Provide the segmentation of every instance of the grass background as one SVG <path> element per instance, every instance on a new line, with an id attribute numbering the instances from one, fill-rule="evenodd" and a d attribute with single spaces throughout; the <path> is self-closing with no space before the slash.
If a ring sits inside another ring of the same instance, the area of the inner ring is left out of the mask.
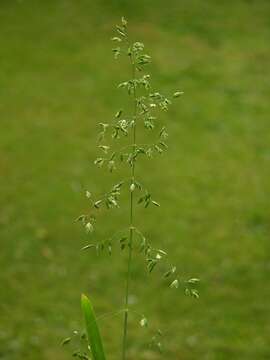
<path id="1" fill-rule="evenodd" d="M 153 57 L 153 64 L 149 70 L 157 87 L 168 93 L 176 89 L 185 90 L 185 95 L 165 119 L 170 135 L 170 150 L 165 156 L 150 162 L 142 162 L 138 170 L 163 206 L 159 209 L 137 212 L 136 220 L 158 247 L 166 248 L 184 276 L 199 276 L 202 280 L 200 301 L 195 301 L 167 288 L 158 274 L 145 278 L 144 264 L 140 259 L 134 264 L 132 293 L 137 311 L 145 313 L 149 319 L 150 325 L 164 330 L 165 358 L 183 360 L 270 359 L 269 219 L 270 131 L 269 123 L 270 57 L 270 2 L 262 0 L 208 1 L 190 0 L 153 1 L 35 0 L 2 0 L 0 6 L 0 115 L 1 119 L 0 144 L 0 199 L 1 263 L 0 282 L 0 359 L 7 360 L 60 360 L 70 358 L 70 350 L 60 346 L 61 339 L 81 327 L 79 296 L 82 291 L 92 295 L 98 315 L 122 307 L 126 255 L 113 254 L 112 258 L 80 253 L 79 249 L 86 243 L 87 237 L 73 220 L 87 208 L 84 191 L 102 192 L 125 173 L 118 172 L 110 178 L 105 172 L 96 170 L 92 164 L 98 153 L 96 146 L 97 124 L 110 118 L 126 101 L 121 91 L 115 90 L 116 84 L 128 77 L 128 67 L 112 59 L 110 38 L 114 24 L 124 15 L 128 18 L 134 39 L 143 41 Z M 162 359 L 145 345 L 152 333 L 141 329 L 135 316 L 130 327 L 129 359 Z M 122 318 L 108 317 L 100 321 L 109 360 L 119 359 Z M 102 212 L 96 236 L 99 240 L 128 221 L 127 208 L 108 214 Z"/>

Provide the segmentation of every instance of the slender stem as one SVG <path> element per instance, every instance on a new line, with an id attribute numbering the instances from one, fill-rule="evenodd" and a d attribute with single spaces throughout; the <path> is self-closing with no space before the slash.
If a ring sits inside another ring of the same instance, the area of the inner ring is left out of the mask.
<path id="1" fill-rule="evenodd" d="M 128 324 L 129 304 L 128 303 L 130 286 L 131 268 L 132 261 L 133 243 L 133 234 L 134 230 L 133 219 L 133 191 L 130 191 L 130 218 L 129 245 L 129 249 L 127 269 L 126 287 L 125 296 L 125 301 L 124 322 L 123 333 L 122 356 L 122 360 L 125 360 L 126 358 L 127 336 Z M 134 95 L 134 114 L 133 137 L 133 143 L 132 145 L 134 154 L 136 147 L 136 124 L 137 108 L 136 89 L 134 85 L 133 97 Z M 131 56 L 130 56 L 132 68 L 132 77 L 134 81 L 135 75 L 136 70 L 134 60 Z M 132 162 L 131 172 L 132 184 L 135 180 L 135 161 Z"/>

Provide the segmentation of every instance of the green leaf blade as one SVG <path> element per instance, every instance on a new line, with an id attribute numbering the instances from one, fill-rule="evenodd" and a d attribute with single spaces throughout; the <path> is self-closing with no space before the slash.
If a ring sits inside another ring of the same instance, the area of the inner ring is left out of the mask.
<path id="1" fill-rule="evenodd" d="M 86 326 L 87 333 L 88 337 L 88 341 L 90 346 L 93 358 L 93 360 L 106 360 L 101 337 L 96 319 L 92 304 L 91 303 L 89 299 L 86 295 L 82 294 L 81 299 L 81 306 Z"/>

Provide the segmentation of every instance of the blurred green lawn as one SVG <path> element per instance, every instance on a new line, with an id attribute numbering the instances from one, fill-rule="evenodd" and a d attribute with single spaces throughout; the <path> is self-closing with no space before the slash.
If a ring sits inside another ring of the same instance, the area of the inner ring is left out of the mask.
<path id="1" fill-rule="evenodd" d="M 158 247 L 166 248 L 184 276 L 199 276 L 202 280 L 200 300 L 196 301 L 166 287 L 158 273 L 145 277 L 144 264 L 139 259 L 134 266 L 132 291 L 137 311 L 145 313 L 151 326 L 163 328 L 165 353 L 164 358 L 181 360 L 270 359 L 270 353 L 270 263 L 269 256 L 270 134 L 269 115 L 270 67 L 270 4 L 268 0 L 203 1 L 195 0 L 150 1 L 32 0 L 2 0 L 0 6 L 0 115 L 1 119 L 0 146 L 1 192 L 0 224 L 1 228 L 0 317 L 0 360 L 60 360 L 70 358 L 70 350 L 60 347 L 61 339 L 68 336 L 72 330 L 81 328 L 79 297 L 82 291 L 92 295 L 98 315 L 122 307 L 126 254 L 100 257 L 79 251 L 88 238 L 73 220 L 87 208 L 84 190 L 99 192 L 109 188 L 112 183 L 123 176 L 123 172 L 110 176 L 91 165 L 98 153 L 96 146 L 97 124 L 110 118 L 126 100 L 121 91 L 115 90 L 116 84 L 128 77 L 128 67 L 112 59 L 110 38 L 114 24 L 124 15 L 128 18 L 134 39 L 143 41 L 154 59 L 150 71 L 157 88 L 169 93 L 178 88 L 186 93 L 166 118 L 170 136 L 170 151 L 158 160 L 142 163 L 138 169 L 162 206 L 148 211 L 139 210 L 136 220 Z M 129 359 L 159 359 L 163 358 L 149 350 L 146 344 L 152 333 L 141 329 L 135 316 L 131 323 Z M 109 316 L 101 321 L 109 360 L 119 359 L 122 318 Z M 127 208 L 101 215 L 96 236 L 100 239 L 128 221 Z"/>

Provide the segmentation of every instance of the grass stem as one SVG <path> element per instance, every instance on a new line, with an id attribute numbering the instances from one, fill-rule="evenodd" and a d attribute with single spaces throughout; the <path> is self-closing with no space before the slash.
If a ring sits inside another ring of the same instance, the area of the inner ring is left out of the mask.
<path id="1" fill-rule="evenodd" d="M 130 216 L 129 245 L 129 249 L 127 269 L 126 285 L 125 296 L 125 302 L 124 321 L 123 332 L 122 355 L 122 360 L 126 360 L 127 336 L 128 328 L 128 324 L 129 304 L 128 304 L 130 288 L 131 268 L 132 262 L 133 240 L 133 234 L 134 230 L 133 221 L 133 190 L 130 193 Z M 134 86 L 133 96 L 134 98 L 134 123 L 132 135 L 133 139 L 132 141 L 133 153 L 135 152 L 136 148 L 136 128 L 137 106 L 136 91 L 136 87 Z M 135 160 L 132 163 L 131 171 L 132 183 L 136 182 L 135 181 Z M 132 78 L 134 81 L 135 77 L 136 69 L 135 64 L 131 56 L 130 59 L 131 59 L 132 73 Z"/>

